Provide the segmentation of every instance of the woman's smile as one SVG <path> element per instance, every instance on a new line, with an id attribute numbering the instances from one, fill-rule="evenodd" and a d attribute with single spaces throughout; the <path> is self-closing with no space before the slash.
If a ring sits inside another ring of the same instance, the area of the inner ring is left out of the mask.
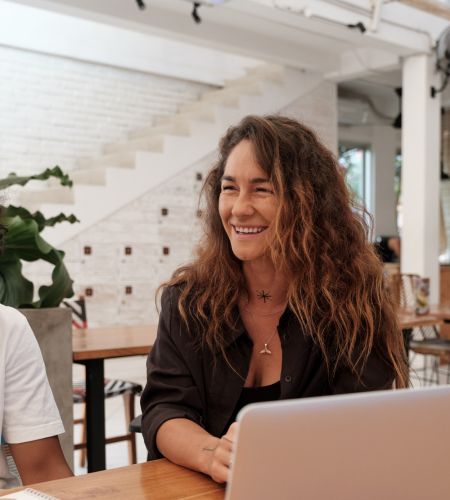
<path id="1" fill-rule="evenodd" d="M 242 237 L 254 237 L 259 235 L 264 231 L 266 230 L 268 226 L 247 226 L 239 224 L 231 224 L 235 234 L 235 236 Z"/>

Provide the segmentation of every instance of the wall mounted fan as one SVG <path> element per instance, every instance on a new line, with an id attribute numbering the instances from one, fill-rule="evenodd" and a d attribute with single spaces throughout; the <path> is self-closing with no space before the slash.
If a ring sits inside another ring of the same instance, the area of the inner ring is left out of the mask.
<path id="1" fill-rule="evenodd" d="M 431 97 L 435 98 L 435 95 L 442 92 L 446 88 L 450 74 L 450 27 L 447 27 L 442 33 L 439 37 L 436 44 L 436 69 L 442 74 L 443 78 L 441 86 L 437 89 L 433 86 L 431 89 Z"/>

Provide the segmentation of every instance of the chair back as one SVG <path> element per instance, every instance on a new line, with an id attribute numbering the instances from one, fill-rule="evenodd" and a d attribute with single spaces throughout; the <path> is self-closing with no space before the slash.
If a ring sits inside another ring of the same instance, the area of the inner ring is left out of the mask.
<path id="1" fill-rule="evenodd" d="M 400 308 L 415 308 L 415 282 L 416 278 L 421 278 L 416 274 L 394 273 L 387 277 L 387 286 L 391 297 L 396 306 Z"/>
<path id="2" fill-rule="evenodd" d="M 72 324 L 73 328 L 78 329 L 83 329 L 88 327 L 86 307 L 84 296 L 80 296 L 76 299 L 68 300 L 63 300 L 63 305 L 67 307 L 71 310 L 72 314 Z"/>

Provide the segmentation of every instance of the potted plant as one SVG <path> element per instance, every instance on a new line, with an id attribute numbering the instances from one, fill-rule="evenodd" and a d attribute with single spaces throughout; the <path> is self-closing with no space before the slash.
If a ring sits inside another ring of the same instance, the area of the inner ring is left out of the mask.
<path id="1" fill-rule="evenodd" d="M 2 208 L 1 222 L 7 228 L 4 244 L 4 251 L 0 258 L 0 303 L 16 307 L 46 308 L 59 306 L 63 299 L 73 296 L 72 281 L 63 261 L 64 252 L 56 249 L 44 240 L 40 234 L 45 228 L 64 221 L 73 223 L 78 221 L 74 215 L 67 216 L 62 213 L 55 217 L 47 218 L 40 212 L 31 213 L 27 209 L 10 205 Z M 52 282 L 51 286 L 41 286 L 38 291 L 38 298 L 34 300 L 34 285 L 22 275 L 22 261 L 35 261 L 43 260 L 53 265 Z M 57 166 L 36 175 L 22 177 L 11 174 L 6 178 L 0 180 L 0 191 L 15 185 L 25 186 L 30 180 L 46 180 L 52 177 L 59 179 L 62 186 L 72 186 L 72 180 Z"/>
<path id="2" fill-rule="evenodd" d="M 72 186 L 72 180 L 57 166 L 39 174 L 23 177 L 11 174 L 6 178 L 0 180 L 0 224 L 6 227 L 6 232 L 3 236 L 3 251 L 0 255 L 0 303 L 20 309 L 27 318 L 39 343 L 46 366 L 48 377 L 67 432 L 61 437 L 61 443 L 69 464 L 73 465 L 73 424 L 72 377 L 71 313 L 69 309 L 58 307 L 64 299 L 73 296 L 72 280 L 63 262 L 64 252 L 55 248 L 43 239 L 41 233 L 45 227 L 53 226 L 57 223 L 65 221 L 73 223 L 78 221 L 74 215 L 67 216 L 63 214 L 48 219 L 39 211 L 33 213 L 22 207 L 1 205 L 1 191 L 15 185 L 23 186 L 32 180 L 46 180 L 52 177 L 59 179 L 62 186 Z M 22 274 L 22 261 L 39 261 L 40 259 L 54 265 L 51 277 L 52 281 L 50 286 L 40 286 L 35 297 L 35 285 Z"/>

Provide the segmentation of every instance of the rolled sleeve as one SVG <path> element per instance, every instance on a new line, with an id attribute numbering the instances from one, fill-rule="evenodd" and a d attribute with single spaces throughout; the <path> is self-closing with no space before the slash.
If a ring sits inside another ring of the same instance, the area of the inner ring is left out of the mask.
<path id="1" fill-rule="evenodd" d="M 150 458 L 157 458 L 161 457 L 156 445 L 156 435 L 159 428 L 166 421 L 176 418 L 186 418 L 203 427 L 204 404 L 201 397 L 195 374 L 190 362 L 193 356 L 197 357 L 191 336 L 182 327 L 176 303 L 175 290 L 169 287 L 163 293 L 161 300 L 161 311 L 156 340 L 147 360 L 147 383 L 141 398 L 142 418 L 142 431 Z"/>

